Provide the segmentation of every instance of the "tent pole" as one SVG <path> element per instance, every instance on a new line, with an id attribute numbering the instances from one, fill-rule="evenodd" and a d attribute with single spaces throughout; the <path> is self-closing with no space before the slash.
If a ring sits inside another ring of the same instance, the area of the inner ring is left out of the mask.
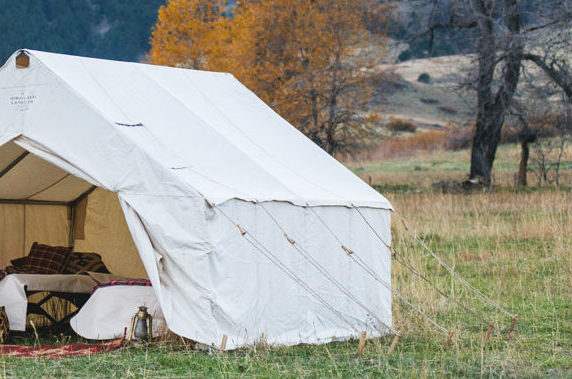
<path id="1" fill-rule="evenodd" d="M 78 204 L 86 198 L 94 191 L 98 188 L 97 186 L 93 186 L 83 193 L 77 198 L 70 203 L 77 205 Z"/>
<path id="2" fill-rule="evenodd" d="M 70 217 L 69 238 L 69 246 L 72 247 L 74 246 L 75 236 L 75 229 L 76 209 L 76 203 L 72 203 L 69 207 L 70 211 Z"/>
<path id="3" fill-rule="evenodd" d="M 0 172 L 0 178 L 4 176 L 26 157 L 29 153 L 30 152 L 26 151 L 23 153 L 14 160 L 3 169 Z"/>
<path id="4" fill-rule="evenodd" d="M 59 201 L 34 200 L 20 199 L 0 199 L 0 204 L 4 204 L 27 205 L 37 205 L 60 206 L 69 206 L 70 204 L 69 202 Z"/>

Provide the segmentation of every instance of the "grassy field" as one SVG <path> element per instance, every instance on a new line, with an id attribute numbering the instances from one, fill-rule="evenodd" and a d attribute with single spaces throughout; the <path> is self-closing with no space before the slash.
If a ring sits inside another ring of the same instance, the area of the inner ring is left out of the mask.
<path id="1" fill-rule="evenodd" d="M 127 349 L 96 356 L 54 361 L 37 359 L 13 359 L 0 357 L 0 377 L 50 377 L 54 376 L 71 377 L 221 377 L 377 377 L 474 377 L 478 376 L 551 377 L 572 377 L 572 194 L 567 187 L 516 191 L 505 189 L 491 193 L 464 195 L 444 195 L 429 191 L 431 180 L 462 179 L 467 171 L 466 152 L 430 154 L 415 158 L 383 162 L 352 162 L 351 167 L 362 177 L 372 176 L 373 184 L 383 184 L 388 191 L 406 184 L 414 187 L 414 191 L 386 192 L 388 198 L 424 240 L 473 285 L 519 316 L 513 338 L 508 342 L 503 336 L 511 320 L 482 302 L 449 276 L 432 258 L 411 240 L 396 218 L 393 225 L 394 246 L 410 263 L 424 272 L 441 288 L 478 312 L 479 316 L 497 325 L 490 341 L 484 342 L 485 326 L 475 317 L 450 303 L 396 262 L 393 262 L 393 284 L 441 324 L 455 331 L 452 347 L 444 350 L 445 336 L 394 298 L 394 322 L 403 335 L 394 353 L 387 355 L 391 337 L 368 340 L 362 357 L 356 358 L 357 341 L 334 343 L 321 346 L 265 347 L 238 350 L 219 355 L 209 355 L 188 350 L 182 342 L 141 349 Z M 515 169 L 511 148 L 502 147 L 496 173 L 498 178 L 510 177 Z M 564 175 L 571 175 L 568 167 Z"/>
<path id="2" fill-rule="evenodd" d="M 457 151 L 444 151 L 422 152 L 413 157 L 406 158 L 378 159 L 366 158 L 362 160 L 352 160 L 345 163 L 365 181 L 379 186 L 383 193 L 392 192 L 404 192 L 417 189 L 426 190 L 430 189 L 432 183 L 445 180 L 463 181 L 467 179 L 470 166 L 470 150 L 461 150 Z M 492 175 L 494 186 L 507 188 L 514 187 L 520 156 L 520 146 L 515 144 L 499 145 Z M 564 151 L 561 163 L 560 180 L 561 187 L 572 188 L 572 143 L 568 142 Z M 537 190 L 539 186 L 547 186 L 538 182 L 538 165 L 534 159 L 535 150 L 532 150 L 528 173 L 528 180 L 532 190 Z M 554 169 L 550 169 L 549 178 L 553 179 L 555 174 Z M 558 152 L 554 150 L 550 156 L 554 161 Z"/>

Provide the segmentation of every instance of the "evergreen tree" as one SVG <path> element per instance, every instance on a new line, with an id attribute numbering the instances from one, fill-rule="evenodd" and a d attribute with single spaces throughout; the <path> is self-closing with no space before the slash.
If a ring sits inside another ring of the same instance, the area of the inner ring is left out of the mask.
<path id="1" fill-rule="evenodd" d="M 134 61 L 143 59 L 145 54 L 149 49 L 149 38 L 152 25 L 156 22 L 158 9 L 166 0 L 148 0 L 144 1 L 132 0 L 41 0 L 0 0 L 1 9 L 0 18 L 0 61 L 5 61 L 16 49 L 25 48 L 61 53 L 112 59 Z"/>

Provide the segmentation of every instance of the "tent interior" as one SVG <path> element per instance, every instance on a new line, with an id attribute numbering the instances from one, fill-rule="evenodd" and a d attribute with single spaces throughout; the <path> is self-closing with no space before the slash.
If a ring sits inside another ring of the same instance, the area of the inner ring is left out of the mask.
<path id="1" fill-rule="evenodd" d="M 146 273 L 128 228 L 116 194 L 101 188 L 96 187 L 85 181 L 24 150 L 12 141 L 0 147 L 0 268 L 9 265 L 12 259 L 26 256 L 34 242 L 57 246 L 74 246 L 74 251 L 83 252 L 95 252 L 100 255 L 110 272 L 129 278 L 147 278 Z"/>

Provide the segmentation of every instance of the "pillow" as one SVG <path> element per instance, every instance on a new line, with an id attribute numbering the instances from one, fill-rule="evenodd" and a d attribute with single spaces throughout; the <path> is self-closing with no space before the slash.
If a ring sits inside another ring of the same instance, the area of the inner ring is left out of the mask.
<path id="1" fill-rule="evenodd" d="M 13 269 L 22 271 L 28 261 L 28 256 L 27 256 L 19 258 L 15 259 L 14 259 L 10 261 L 11 265 L 10 267 L 14 268 Z"/>
<path id="2" fill-rule="evenodd" d="M 89 271 L 90 272 L 106 273 L 110 273 L 106 267 L 99 254 L 95 253 L 75 252 L 69 255 L 68 260 L 63 270 L 63 274 L 76 274 Z"/>
<path id="3" fill-rule="evenodd" d="M 55 247 L 35 242 L 32 247 L 25 263 L 23 264 L 22 271 L 26 273 L 35 274 L 57 274 L 61 273 L 68 258 L 72 250 L 72 247 L 60 247 L 62 246 Z"/>

